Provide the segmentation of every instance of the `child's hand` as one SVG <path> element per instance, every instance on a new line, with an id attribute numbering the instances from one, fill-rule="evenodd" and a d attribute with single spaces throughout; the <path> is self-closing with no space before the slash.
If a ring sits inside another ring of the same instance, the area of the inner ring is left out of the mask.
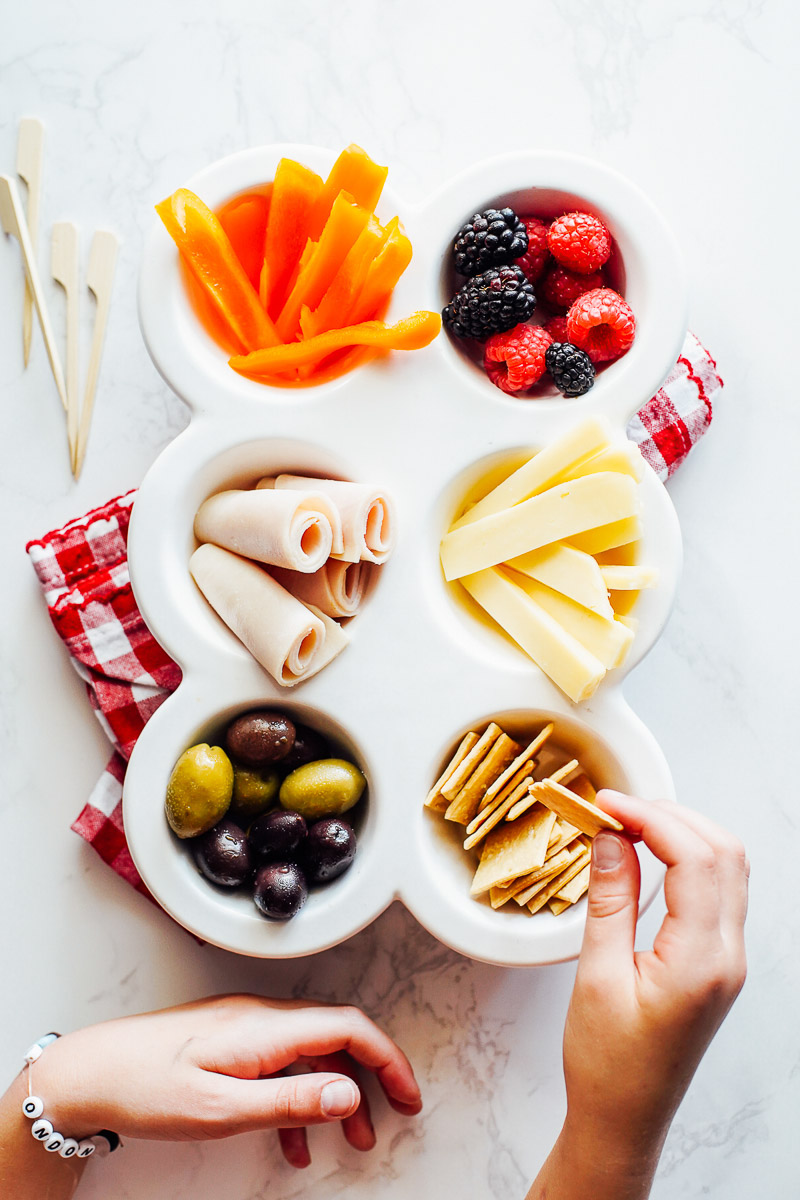
<path id="1" fill-rule="evenodd" d="M 391 1106 L 409 1116 L 421 1110 L 420 1093 L 409 1063 L 396 1044 L 357 1008 L 265 999 L 253 996 L 226 996 L 114 1021 L 69 1034 L 47 1048 L 33 1069 L 34 1092 L 44 1098 L 46 1114 L 64 1135 L 81 1137 L 106 1127 L 128 1136 L 172 1140 L 219 1138 L 256 1129 L 277 1128 L 285 1158 L 297 1167 L 310 1163 L 305 1126 L 340 1120 L 345 1138 L 355 1149 L 368 1150 L 376 1143 L 368 1105 L 356 1082 L 358 1066 L 375 1073 Z M 310 1070 L 304 1074 L 285 1074 L 295 1063 Z"/>
<path id="2" fill-rule="evenodd" d="M 668 803 L 646 802 L 605 790 L 599 794 L 597 804 L 623 823 L 628 834 L 642 841 L 667 867 L 664 891 L 668 911 L 651 951 L 633 953 L 640 883 L 637 855 L 627 837 L 603 833 L 594 842 L 586 931 L 565 1032 L 564 1055 L 569 1111 L 566 1125 L 588 1130 L 607 1151 L 624 1157 L 633 1145 L 657 1160 L 668 1126 L 703 1054 L 743 984 L 746 970 L 743 928 L 747 904 L 748 862 L 739 840 L 699 814 Z"/>

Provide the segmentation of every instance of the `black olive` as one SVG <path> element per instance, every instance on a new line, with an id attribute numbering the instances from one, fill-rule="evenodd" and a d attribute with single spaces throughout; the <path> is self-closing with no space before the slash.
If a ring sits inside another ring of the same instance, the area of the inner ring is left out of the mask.
<path id="1" fill-rule="evenodd" d="M 197 865 L 204 876 L 214 883 L 226 887 L 238 887 L 252 874 L 254 862 L 244 831 L 231 821 L 223 820 L 201 836 L 193 840 L 192 844 Z"/>
<path id="2" fill-rule="evenodd" d="M 355 857 L 357 846 L 355 833 L 350 825 L 340 818 L 325 818 L 314 823 L 310 828 L 307 837 L 301 846 L 302 862 L 309 884 L 321 884 L 328 883 L 342 874 L 349 868 Z"/>
<path id="3" fill-rule="evenodd" d="M 256 875 L 254 898 L 255 905 L 263 915 L 274 920 L 286 920 L 294 916 L 304 904 L 308 894 L 306 880 L 302 870 L 296 864 L 283 862 L 270 864 L 261 868 Z"/>
<path id="4" fill-rule="evenodd" d="M 279 761 L 285 758 L 292 749 L 295 739 L 295 727 L 292 721 L 282 713 L 268 710 L 254 710 L 237 718 L 228 726 L 225 737 L 227 750 L 235 760 L 249 766 L 258 766 Z"/>
<path id="5" fill-rule="evenodd" d="M 330 749 L 326 738 L 317 731 L 305 725 L 297 723 L 295 727 L 295 739 L 293 747 L 281 762 L 281 769 L 291 771 L 308 763 L 330 757 Z"/>
<path id="6" fill-rule="evenodd" d="M 306 821 L 299 813 L 281 810 L 264 814 L 253 822 L 248 832 L 248 842 L 259 863 L 296 861 L 298 848 L 307 835 Z"/>

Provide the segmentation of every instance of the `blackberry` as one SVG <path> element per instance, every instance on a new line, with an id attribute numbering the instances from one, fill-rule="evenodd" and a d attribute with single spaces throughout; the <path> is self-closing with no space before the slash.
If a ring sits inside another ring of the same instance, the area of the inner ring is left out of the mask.
<path id="1" fill-rule="evenodd" d="M 488 270 L 466 282 L 445 307 L 442 314 L 445 325 L 456 336 L 484 341 L 493 333 L 505 331 L 527 320 L 535 309 L 536 301 L 533 287 L 519 268 L 513 265 Z"/>
<path id="2" fill-rule="evenodd" d="M 510 207 L 501 210 L 489 209 L 475 215 L 463 225 L 456 238 L 453 249 L 455 270 L 461 275 L 474 276 L 492 267 L 504 265 L 525 254 L 528 248 L 528 237 L 525 225 Z"/>
<path id="3" fill-rule="evenodd" d="M 570 343 L 564 342 L 555 342 L 547 348 L 545 358 L 546 366 L 557 388 L 567 397 L 575 397 L 585 394 L 593 386 L 595 379 L 595 369 L 587 354 Z"/>

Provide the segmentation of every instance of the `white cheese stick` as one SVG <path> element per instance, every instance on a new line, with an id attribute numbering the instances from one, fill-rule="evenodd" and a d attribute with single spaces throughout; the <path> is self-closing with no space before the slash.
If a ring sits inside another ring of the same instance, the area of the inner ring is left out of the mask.
<path id="1" fill-rule="evenodd" d="M 602 471 L 614 471 L 629 475 L 639 483 L 643 480 L 645 471 L 643 458 L 637 446 L 630 442 L 619 445 L 610 446 L 580 465 L 577 469 L 573 469 L 566 473 L 558 482 Z"/>
<path id="2" fill-rule="evenodd" d="M 209 497 L 198 510 L 194 524 L 195 536 L 202 542 L 210 542 L 256 561 L 309 573 L 318 570 L 330 556 L 333 540 L 332 524 L 338 523 L 338 513 L 327 495 L 307 489 L 303 492 L 286 492 L 267 490 L 228 490 Z"/>
<path id="3" fill-rule="evenodd" d="M 260 566 L 208 542 L 199 547 L 191 557 L 189 567 L 192 576 L 208 602 L 259 663 L 283 686 L 292 686 L 316 671 L 315 661 L 323 649 L 326 638 L 326 627 L 323 620 L 285 590 Z"/>
<path id="4" fill-rule="evenodd" d="M 608 589 L 600 568 L 593 557 L 564 543 L 554 543 L 510 560 L 506 565 L 548 586 L 594 612 L 610 620 L 615 616 L 608 597 Z"/>
<path id="5" fill-rule="evenodd" d="M 367 561 L 382 565 L 393 551 L 396 538 L 396 520 L 393 501 L 386 493 L 369 485 L 344 481 L 310 478 L 286 474 L 274 478 L 275 490 L 292 490 L 314 488 L 329 497 L 339 512 L 343 536 L 342 549 L 333 548 L 332 557 L 348 562 Z M 268 481 L 261 481 L 257 487 L 269 486 Z"/>
<path id="6" fill-rule="evenodd" d="M 357 612 L 362 599 L 370 567 L 360 562 L 352 563 L 331 559 L 315 572 L 307 574 L 275 567 L 269 573 L 287 590 L 304 603 L 316 607 L 328 616 L 335 618 L 350 618 Z"/>
<path id="7" fill-rule="evenodd" d="M 658 571 L 654 568 L 642 565 L 601 565 L 600 569 L 605 585 L 609 590 L 620 591 L 639 590 L 656 586 L 658 581 Z"/>
<path id="8" fill-rule="evenodd" d="M 571 700 L 578 702 L 590 696 L 605 675 L 604 664 L 504 573 L 493 568 L 462 578 L 461 583 L 469 593 L 520 646 Z"/>
<path id="9" fill-rule="evenodd" d="M 471 574 L 590 528 L 637 514 L 639 506 L 637 484 L 629 476 L 610 472 L 602 472 L 561 484 L 516 505 L 449 532 L 442 540 L 440 551 L 442 565 L 447 581 Z"/>
<path id="10" fill-rule="evenodd" d="M 619 666 L 624 659 L 634 638 L 634 632 L 628 626 L 614 619 L 608 620 L 584 608 L 568 598 L 528 577 L 517 575 L 515 579 L 530 598 L 603 664 L 608 669 Z"/>
<path id="11" fill-rule="evenodd" d="M 610 428 L 604 420 L 592 417 L 582 422 L 560 438 L 546 446 L 490 492 L 455 522 L 451 528 L 457 529 L 517 504 L 555 485 L 569 472 L 574 470 L 608 446 L 610 438 Z"/>
<path id="12" fill-rule="evenodd" d="M 629 544 L 641 538 L 642 534 L 641 518 L 637 515 L 616 521 L 571 536 L 568 540 L 570 545 L 587 553 L 594 555 Z"/>

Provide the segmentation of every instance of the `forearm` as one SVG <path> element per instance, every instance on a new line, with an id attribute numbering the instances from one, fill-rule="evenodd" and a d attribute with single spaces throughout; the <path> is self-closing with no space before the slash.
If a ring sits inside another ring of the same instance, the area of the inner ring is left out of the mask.
<path id="1" fill-rule="evenodd" d="M 526 1200 L 607 1200 L 648 1200 L 664 1137 L 647 1144 L 621 1137 L 614 1140 L 585 1123 L 581 1123 L 568 1116 L 552 1151 L 527 1194 Z"/>
<path id="2" fill-rule="evenodd" d="M 31 1122 L 22 1114 L 22 1105 L 27 1092 L 26 1074 L 19 1074 L 6 1093 L 0 1099 L 0 1196 L 12 1197 L 16 1200 L 69 1200 L 76 1191 L 86 1163 L 74 1158 L 65 1160 L 55 1153 L 49 1153 L 31 1135 Z"/>

